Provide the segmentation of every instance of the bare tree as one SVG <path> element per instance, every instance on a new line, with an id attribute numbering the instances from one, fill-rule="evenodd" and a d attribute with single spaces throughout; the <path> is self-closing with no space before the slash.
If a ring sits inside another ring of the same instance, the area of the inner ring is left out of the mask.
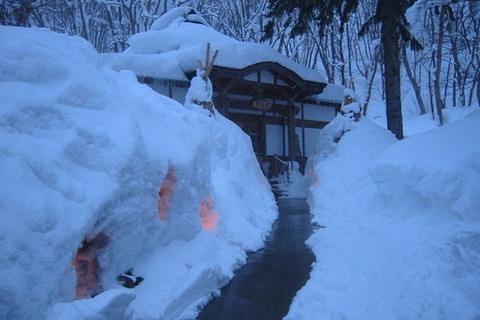
<path id="1" fill-rule="evenodd" d="M 403 43 L 402 46 L 402 61 L 408 78 L 411 84 L 414 91 L 417 102 L 419 107 L 420 113 L 421 114 L 426 114 L 426 109 L 421 92 L 421 87 L 420 83 L 416 78 L 410 64 L 405 43 Z"/>
<path id="2" fill-rule="evenodd" d="M 194 2 L 195 7 L 214 28 L 231 37 L 243 41 L 259 42 L 261 40 L 264 16 L 268 2 L 268 0 L 236 0 L 226 1 L 204 0 L 199 0 Z"/>
<path id="3" fill-rule="evenodd" d="M 432 72 L 434 96 L 432 109 L 440 125 L 443 125 L 443 113 L 444 103 L 441 94 L 441 84 L 442 80 L 441 77 L 443 54 L 444 38 L 447 21 L 446 21 L 450 16 L 453 20 L 453 17 L 449 15 L 451 8 L 447 5 L 443 4 L 430 9 L 431 13 L 430 16 L 432 21 L 431 26 L 432 36 L 432 40 L 436 39 L 436 43 L 432 51 Z M 438 30 L 436 30 L 434 18 L 433 12 L 432 14 L 433 9 L 438 17 Z"/>

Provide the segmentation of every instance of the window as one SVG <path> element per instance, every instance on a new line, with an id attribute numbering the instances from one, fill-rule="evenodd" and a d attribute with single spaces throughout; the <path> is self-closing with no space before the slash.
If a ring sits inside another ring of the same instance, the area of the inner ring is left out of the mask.
<path id="1" fill-rule="evenodd" d="M 265 136 L 264 129 L 262 125 L 252 124 L 243 123 L 238 125 L 243 129 L 244 133 L 245 132 L 250 136 L 252 143 L 254 151 L 257 154 L 262 154 L 262 156 L 265 152 L 265 145 L 264 140 L 265 142 Z"/>

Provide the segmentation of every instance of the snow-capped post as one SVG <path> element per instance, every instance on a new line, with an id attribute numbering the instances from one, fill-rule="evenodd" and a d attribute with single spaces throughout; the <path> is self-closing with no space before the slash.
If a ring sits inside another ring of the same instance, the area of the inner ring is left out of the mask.
<path id="1" fill-rule="evenodd" d="M 195 106 L 199 106 L 204 109 L 209 111 L 209 116 L 215 116 L 214 107 L 212 101 L 213 88 L 209 76 L 219 52 L 216 49 L 211 60 L 210 59 L 210 43 L 207 43 L 206 57 L 205 61 L 205 65 L 203 65 L 202 61 L 198 59 L 198 66 L 196 76 L 192 78 L 190 86 L 186 96 L 186 100 L 185 105 L 188 107 Z"/>
<path id="2" fill-rule="evenodd" d="M 199 69 L 204 71 L 202 78 L 205 80 L 207 80 L 212 69 L 215 61 L 218 55 L 219 50 L 215 50 L 214 54 L 211 61 L 210 60 L 210 52 L 211 44 L 207 42 L 206 59 L 206 63 L 204 68 L 201 60 L 198 60 L 199 68 Z"/>
<path id="3" fill-rule="evenodd" d="M 362 112 L 361 101 L 359 97 L 356 93 L 353 88 L 353 79 L 350 79 L 346 84 L 344 91 L 344 100 L 343 104 L 341 108 L 341 114 L 348 118 L 348 119 L 352 120 L 356 122 L 361 118 Z"/>

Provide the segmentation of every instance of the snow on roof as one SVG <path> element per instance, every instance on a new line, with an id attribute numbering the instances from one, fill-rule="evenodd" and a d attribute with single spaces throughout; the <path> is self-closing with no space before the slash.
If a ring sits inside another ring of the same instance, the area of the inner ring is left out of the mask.
<path id="1" fill-rule="evenodd" d="M 344 93 L 344 87 L 340 85 L 329 83 L 328 83 L 321 94 L 318 94 L 314 96 L 315 99 L 317 103 L 325 102 L 342 103 L 343 103 Z"/>
<path id="2" fill-rule="evenodd" d="M 188 80 L 184 73 L 195 70 L 197 66 L 197 60 L 203 60 L 205 56 L 206 44 L 211 42 L 212 50 L 220 50 L 215 65 L 235 69 L 241 69 L 261 62 L 275 62 L 292 71 L 306 81 L 321 82 L 327 82 L 322 75 L 314 70 L 299 64 L 266 45 L 239 41 L 226 36 L 213 29 L 191 7 L 182 7 L 171 10 L 157 20 L 148 31 L 133 35 L 129 40 L 130 47 L 123 54 L 104 54 L 105 63 L 116 70 L 125 69 L 131 70 L 137 75 L 178 80 Z"/>

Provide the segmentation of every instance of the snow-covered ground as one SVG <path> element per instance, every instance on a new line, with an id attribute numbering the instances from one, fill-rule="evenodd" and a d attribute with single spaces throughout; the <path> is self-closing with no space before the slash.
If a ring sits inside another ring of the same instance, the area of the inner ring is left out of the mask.
<path id="1" fill-rule="evenodd" d="M 0 319 L 147 319 L 194 318 L 198 306 L 233 276 L 233 270 L 245 262 L 246 251 L 259 249 L 277 214 L 276 205 L 268 183 L 262 174 L 247 136 L 231 122 L 219 115 L 215 118 L 187 108 L 138 83 L 132 72 L 107 70 L 100 65 L 98 53 L 82 38 L 57 34 L 43 29 L 0 27 L 0 253 Z M 76 276 L 72 263 L 82 241 L 97 234 L 106 234 L 109 242 L 99 255 L 104 292 L 92 298 L 74 301 Z M 116 277 L 130 268 L 145 281 L 131 290 L 117 284 Z M 159 201 L 159 191 L 167 180 L 171 182 L 169 195 Z"/>
<path id="2" fill-rule="evenodd" d="M 480 319 L 480 146 L 480 111 L 478 106 L 469 108 L 450 108 L 445 110 L 446 125 L 437 129 L 429 114 L 405 119 L 406 139 L 398 142 L 391 133 L 368 119 L 353 124 L 339 116 L 326 128 L 318 141 L 317 157 L 313 163 L 315 177 L 312 181 L 310 203 L 315 222 L 321 226 L 308 241 L 317 258 L 308 283 L 297 294 L 286 319 L 464 319 Z M 337 144 L 332 140 L 344 130 L 348 130 Z M 382 124 L 383 119 L 374 116 L 376 122 Z"/>

